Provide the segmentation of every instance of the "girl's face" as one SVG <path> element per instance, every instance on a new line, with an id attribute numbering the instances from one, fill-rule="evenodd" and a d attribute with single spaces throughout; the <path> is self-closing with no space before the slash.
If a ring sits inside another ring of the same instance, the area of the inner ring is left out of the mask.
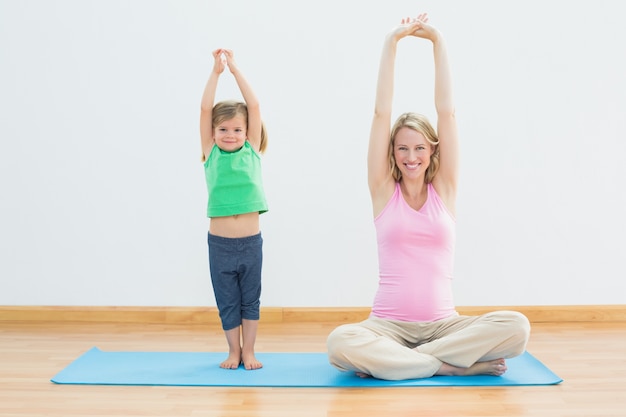
<path id="1" fill-rule="evenodd" d="M 430 163 L 430 158 L 432 151 L 431 145 L 425 138 L 423 134 L 407 127 L 402 127 L 396 134 L 393 151 L 395 162 L 402 174 L 402 178 L 413 179 L 423 177 Z"/>
<path id="2" fill-rule="evenodd" d="M 225 121 L 214 127 L 214 134 L 213 138 L 217 146 L 224 151 L 231 152 L 235 151 L 241 148 L 247 138 L 246 120 L 241 116 L 236 116 L 233 118 Z"/>

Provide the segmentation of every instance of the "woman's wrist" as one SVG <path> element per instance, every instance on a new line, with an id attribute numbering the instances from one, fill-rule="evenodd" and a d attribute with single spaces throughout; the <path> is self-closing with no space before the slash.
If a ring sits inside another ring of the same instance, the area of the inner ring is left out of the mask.
<path id="1" fill-rule="evenodd" d="M 388 33 L 385 39 L 385 44 L 393 46 L 394 45 L 398 43 L 398 42 L 402 37 L 402 36 L 394 31 L 393 31 L 389 33 Z"/>

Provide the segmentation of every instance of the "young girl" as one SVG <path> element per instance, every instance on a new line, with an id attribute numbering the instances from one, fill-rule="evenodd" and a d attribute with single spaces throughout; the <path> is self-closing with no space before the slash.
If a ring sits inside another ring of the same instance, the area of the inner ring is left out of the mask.
<path id="1" fill-rule="evenodd" d="M 235 63 L 232 50 L 218 49 L 213 52 L 214 65 L 204 91 L 201 104 L 200 133 L 208 196 L 207 215 L 210 219 L 208 246 L 211 279 L 222 325 L 229 347 L 229 357 L 219 365 L 227 369 L 237 369 L 242 362 L 247 370 L 259 369 L 263 366 L 255 357 L 254 348 L 258 326 L 261 288 L 262 253 L 262 237 L 260 232 L 259 215 L 268 210 L 262 183 L 260 155 L 265 149 L 267 140 L 264 126 L 261 119 L 259 103 L 250 86 Z M 218 78 L 224 70 L 226 65 L 235 78 L 245 102 L 225 101 L 214 104 Z"/>

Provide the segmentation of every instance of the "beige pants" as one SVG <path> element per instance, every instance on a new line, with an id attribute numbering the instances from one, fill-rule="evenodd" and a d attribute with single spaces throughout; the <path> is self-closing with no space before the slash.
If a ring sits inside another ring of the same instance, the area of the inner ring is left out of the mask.
<path id="1" fill-rule="evenodd" d="M 371 317 L 363 322 L 339 326 L 328 336 L 327 345 L 330 364 L 343 371 L 361 371 L 379 379 L 396 380 L 432 377 L 444 362 L 453 366 L 467 368 L 477 362 L 517 356 L 525 351 L 530 332 L 530 325 L 528 319 L 520 313 L 512 311 L 497 311 L 478 316 L 457 316 L 433 322 L 406 322 L 387 320 Z"/>

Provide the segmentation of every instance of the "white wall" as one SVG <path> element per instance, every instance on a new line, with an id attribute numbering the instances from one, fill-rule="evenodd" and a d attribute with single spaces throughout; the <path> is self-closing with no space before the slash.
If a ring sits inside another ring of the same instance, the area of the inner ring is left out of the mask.
<path id="1" fill-rule="evenodd" d="M 0 0 L 0 305 L 85 305 L 190 306 L 215 305 L 207 267 L 205 197 L 198 133 L 199 99 L 212 65 L 211 50 L 220 47 L 232 48 L 240 65 L 259 94 L 271 144 L 263 161 L 270 211 L 262 216 L 265 249 L 263 306 L 366 306 L 371 303 L 377 280 L 376 248 L 365 170 L 366 149 L 380 47 L 384 34 L 404 16 L 426 12 L 447 37 L 452 61 L 462 144 L 462 181 L 458 204 L 456 299 L 458 305 L 624 304 L 626 296 L 625 237 L 626 67 L 619 1 L 395 1 L 391 2 L 254 0 L 223 1 L 135 0 Z M 424 40 L 406 39 L 399 46 L 395 113 L 414 109 L 432 117 L 432 50 Z M 217 98 L 240 98 L 231 77 L 224 75 Z"/>

